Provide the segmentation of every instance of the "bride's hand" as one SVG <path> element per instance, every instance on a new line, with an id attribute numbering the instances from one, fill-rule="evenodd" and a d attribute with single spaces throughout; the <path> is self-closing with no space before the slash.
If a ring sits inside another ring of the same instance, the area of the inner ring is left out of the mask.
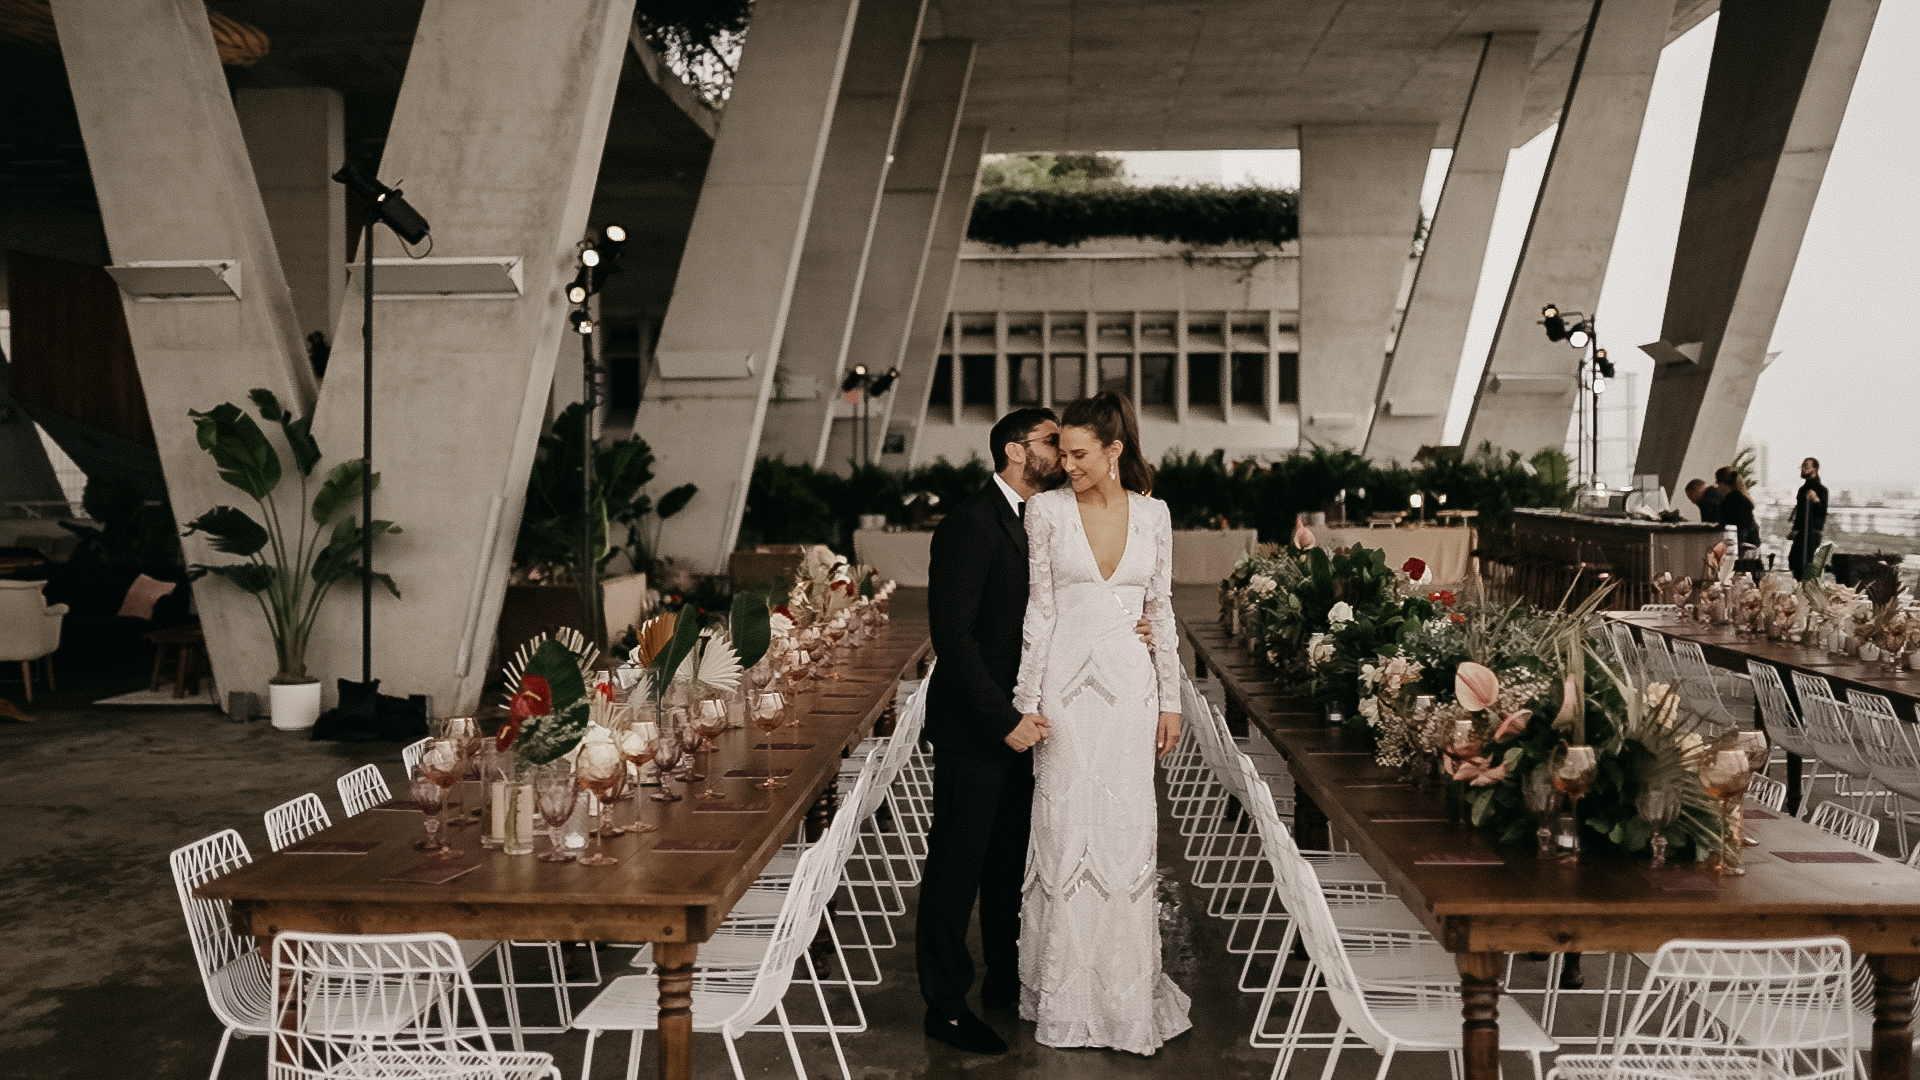
<path id="1" fill-rule="evenodd" d="M 1162 758 L 1176 746 L 1180 737 L 1182 717 L 1181 713 L 1164 711 L 1159 713 L 1156 737 L 1156 758 Z"/>
<path id="2" fill-rule="evenodd" d="M 1037 713 L 1023 714 L 1020 724 L 1004 738 L 1007 745 L 1017 752 L 1024 752 L 1046 739 L 1050 729 L 1050 723 L 1044 715 Z"/>

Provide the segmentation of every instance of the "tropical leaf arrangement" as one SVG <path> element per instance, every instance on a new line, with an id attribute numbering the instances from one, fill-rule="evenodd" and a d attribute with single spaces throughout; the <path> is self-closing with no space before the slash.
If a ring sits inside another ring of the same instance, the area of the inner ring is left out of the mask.
<path id="1" fill-rule="evenodd" d="M 246 561 L 220 564 L 194 564 L 189 568 L 192 579 L 214 574 L 257 598 L 273 638 L 278 662 L 274 683 L 307 683 L 306 650 L 317 613 L 334 583 L 363 576 L 361 524 L 351 515 L 362 497 L 362 461 L 344 461 L 328 472 L 313 491 L 313 474 L 323 455 L 311 433 L 311 417 L 295 417 L 266 389 L 254 389 L 248 397 L 263 421 L 278 424 L 292 453 L 299 486 L 299 501 L 293 512 L 283 515 L 278 494 L 285 471 L 280 454 L 253 418 L 229 402 L 205 412 L 190 411 L 198 445 L 212 457 L 223 480 L 252 498 L 257 516 L 235 506 L 215 506 L 187 524 L 184 535 L 203 534 L 217 552 L 240 557 Z M 373 520 L 369 527 L 375 536 L 402 531 L 390 521 Z M 371 576 L 397 598 L 401 593 L 391 576 L 378 572 Z M 367 481 L 377 490 L 380 478 L 377 472 Z"/>
<path id="2" fill-rule="evenodd" d="M 517 766 L 539 766 L 571 753 L 588 731 L 590 716 L 588 674 L 595 654 L 590 644 L 583 651 L 562 642 L 569 637 L 583 645 L 577 630 L 563 629 L 557 638 L 542 634 L 523 645 L 504 671 L 510 691 L 508 719 L 496 736 L 496 749 L 512 753 Z"/>
<path id="3" fill-rule="evenodd" d="M 629 663 L 642 669 L 643 690 L 638 682 L 633 693 L 656 698 L 673 685 L 704 686 L 730 693 L 737 690 L 743 673 L 764 657 L 771 640 L 771 612 L 764 594 L 744 592 L 735 596 L 726 627 L 703 630 L 700 610 L 691 603 L 674 612 L 657 615 L 639 629 L 637 645 L 629 652 Z"/>

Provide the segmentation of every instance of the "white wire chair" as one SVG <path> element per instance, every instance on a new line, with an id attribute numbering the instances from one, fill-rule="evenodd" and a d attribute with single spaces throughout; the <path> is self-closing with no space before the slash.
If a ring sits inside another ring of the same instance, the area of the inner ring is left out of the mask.
<path id="1" fill-rule="evenodd" d="M 1828 801 L 1820 804 L 1814 811 L 1809 823 L 1870 853 L 1874 851 L 1881 826 L 1878 818 L 1856 811 L 1836 802 Z"/>
<path id="2" fill-rule="evenodd" d="M 1637 996 L 1632 1013 L 1611 1054 L 1560 1055 L 1551 1074 L 1553 1080 L 1623 1080 L 1658 1077 L 1703 1080 L 1852 1080 L 1856 1064 L 1856 1026 L 1851 1007 L 1852 962 L 1847 943 L 1839 937 L 1765 942 L 1671 941 L 1652 956 L 1646 983 Z"/>
<path id="3" fill-rule="evenodd" d="M 1639 612 L 1651 613 L 1678 614 L 1678 605 L 1672 604 L 1649 603 L 1640 605 Z"/>
<path id="4" fill-rule="evenodd" d="M 347 818 L 354 817 L 391 798 L 390 792 L 385 780 L 378 767 L 373 764 L 366 764 L 338 778 L 335 784 Z"/>
<path id="5" fill-rule="evenodd" d="M 1849 689 L 1847 694 L 1848 704 L 1853 711 L 1859 745 L 1876 781 L 1893 792 L 1890 814 L 1895 827 L 1899 853 L 1904 857 L 1909 851 L 1907 827 L 1910 812 L 1905 805 L 1906 799 L 1920 801 L 1920 738 L 1916 738 L 1913 727 L 1898 716 L 1889 699 L 1882 695 Z"/>
<path id="6" fill-rule="evenodd" d="M 1746 799 L 1772 811 L 1779 812 L 1783 811 L 1786 797 L 1786 784 L 1781 780 L 1761 774 L 1751 776 L 1746 795 Z"/>
<path id="7" fill-rule="evenodd" d="M 329 816 L 319 797 L 312 793 L 306 793 L 264 812 L 264 823 L 269 839 L 270 849 L 276 852 L 332 825 Z"/>
<path id="8" fill-rule="evenodd" d="M 521 1080 L 561 1076 L 548 1053 L 496 1050 L 457 943 L 447 934 L 341 935 L 288 931 L 275 937 L 273 969 L 275 1027 L 269 1074 L 271 1080 L 315 1080 L 350 1077 L 360 1080 L 416 1080 L 427 1077 Z"/>
<path id="9" fill-rule="evenodd" d="M 1796 710 L 1776 667 L 1750 658 L 1747 664 L 1762 722 L 1770 740 L 1777 748 L 1800 758 L 1804 782 L 1810 784 L 1820 776 L 1817 749 L 1810 739 L 1800 716 Z M 1809 762 L 1814 767 L 1806 772 Z"/>
<path id="10" fill-rule="evenodd" d="M 1643 655 L 1640 647 L 1635 641 L 1632 629 L 1623 622 L 1608 620 L 1604 624 L 1604 632 L 1620 664 L 1621 670 L 1632 686 L 1644 689 L 1646 678 L 1643 668 Z"/>
<path id="11" fill-rule="evenodd" d="M 217 1080 L 229 1043 L 234 1037 L 269 1034 L 273 1025 L 273 993 L 270 970 L 253 937 L 236 934 L 227 903 L 193 897 L 195 889 L 253 861 L 238 832 L 227 829 L 172 851 L 168 859 L 187 925 L 196 961 L 210 1007 L 224 1027 L 209 1077 Z"/>
<path id="12" fill-rule="evenodd" d="M 1648 682 L 1664 684 L 1676 693 L 1680 692 L 1681 677 L 1669 645 L 1669 640 L 1665 634 L 1643 630 L 1641 637 L 1642 668 Z"/>
<path id="13" fill-rule="evenodd" d="M 1862 808 L 1868 799 L 1888 793 L 1867 783 L 1872 775 L 1871 764 L 1861 751 L 1852 715 L 1853 710 L 1834 696 L 1831 685 L 1825 678 L 1793 670 L 1792 676 L 1808 737 L 1821 761 L 1835 769 L 1833 788 L 1836 796 L 1855 800 Z M 1862 782 L 1857 789 L 1849 780 Z"/>
<path id="14" fill-rule="evenodd" d="M 1671 643 L 1674 661 L 1680 676 L 1679 688 L 1684 702 L 1692 708 L 1706 728 L 1716 733 L 1727 729 L 1750 726 L 1750 717 L 1744 721 L 1726 706 L 1721 693 L 1721 684 L 1706 661 L 1702 647 L 1696 642 L 1675 639 Z"/>
<path id="15" fill-rule="evenodd" d="M 431 738 L 422 738 L 402 748 L 401 754 L 403 759 L 404 775 L 409 779 L 413 778 L 417 770 L 419 760 Z"/>

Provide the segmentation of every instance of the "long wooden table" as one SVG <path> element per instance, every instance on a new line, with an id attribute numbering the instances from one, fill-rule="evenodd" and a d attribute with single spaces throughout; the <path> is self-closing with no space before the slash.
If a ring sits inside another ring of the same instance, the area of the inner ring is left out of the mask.
<path id="1" fill-rule="evenodd" d="M 1176 589 L 1175 606 L 1198 663 L 1218 676 L 1235 711 L 1262 730 L 1286 758 L 1296 787 L 1296 824 L 1303 846 L 1321 846 L 1313 833 L 1330 827 L 1373 867 L 1456 960 L 1460 975 L 1467 1080 L 1495 1080 L 1499 1071 L 1497 1002 L 1506 952 L 1649 952 L 1670 940 L 1693 937 L 1764 939 L 1840 935 L 1868 957 L 1876 976 L 1872 1058 L 1873 1080 L 1911 1080 L 1913 984 L 1920 975 L 1920 872 L 1877 856 L 1864 863 L 1797 863 L 1785 861 L 1776 852 L 1847 851 L 1844 841 L 1785 816 L 1751 822 L 1748 831 L 1762 846 L 1748 850 L 1746 876 L 1688 881 L 1709 891 L 1665 891 L 1638 859 L 1592 850 L 1577 867 L 1538 860 L 1530 846 L 1496 846 L 1486 832 L 1448 823 L 1439 796 L 1393 782 L 1396 772 L 1376 766 L 1363 741 L 1324 724 L 1306 702 L 1285 692 L 1218 624 L 1214 591 Z M 1421 865 L 1432 854 L 1482 852 L 1501 858 L 1501 865 Z"/>
<path id="2" fill-rule="evenodd" d="M 266 942 L 285 929 L 354 934 L 441 931 L 463 939 L 651 942 L 659 977 L 659 1074 L 663 1080 L 690 1080 L 692 971 L 699 943 L 707 940 L 807 815 L 829 813 L 843 751 L 865 737 L 892 702 L 899 678 L 914 677 L 929 648 L 923 591 L 903 589 L 894 594 L 890 626 L 856 651 L 851 668 L 798 701 L 799 725 L 774 732 L 773 741 L 812 744 L 804 751 L 775 751 L 775 768 L 792 768 L 787 786 L 768 793 L 751 788 L 752 778 L 724 779 L 727 769 L 763 770 L 767 759 L 758 730 L 733 731 L 719 737 L 712 762 L 700 762 L 728 803 L 764 803 L 764 813 L 704 812 L 698 799 L 647 805 L 647 819 L 662 826 L 657 832 L 612 838 L 606 848 L 620 865 L 602 868 L 557 864 L 480 849 L 474 830 L 455 830 L 452 839 L 479 868 L 442 886 L 382 882 L 422 861 L 411 845 L 423 834 L 418 812 L 367 811 L 317 834 L 316 840 L 377 842 L 365 856 L 274 853 L 200 888 L 198 896 L 230 901 L 237 928 Z M 706 841 L 731 850 L 691 853 L 658 851 L 663 842 Z"/>

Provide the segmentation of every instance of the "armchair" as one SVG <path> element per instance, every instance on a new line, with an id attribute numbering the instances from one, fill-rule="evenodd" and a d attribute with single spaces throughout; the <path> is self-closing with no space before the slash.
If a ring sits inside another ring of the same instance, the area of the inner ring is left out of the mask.
<path id="1" fill-rule="evenodd" d="M 55 689 L 52 653 L 59 647 L 63 620 L 69 608 L 64 604 L 47 606 L 41 592 L 45 582 L 35 581 L 0 580 L 0 661 L 16 661 L 20 662 L 28 702 L 32 701 L 33 661 L 44 659 L 48 690 Z"/>

